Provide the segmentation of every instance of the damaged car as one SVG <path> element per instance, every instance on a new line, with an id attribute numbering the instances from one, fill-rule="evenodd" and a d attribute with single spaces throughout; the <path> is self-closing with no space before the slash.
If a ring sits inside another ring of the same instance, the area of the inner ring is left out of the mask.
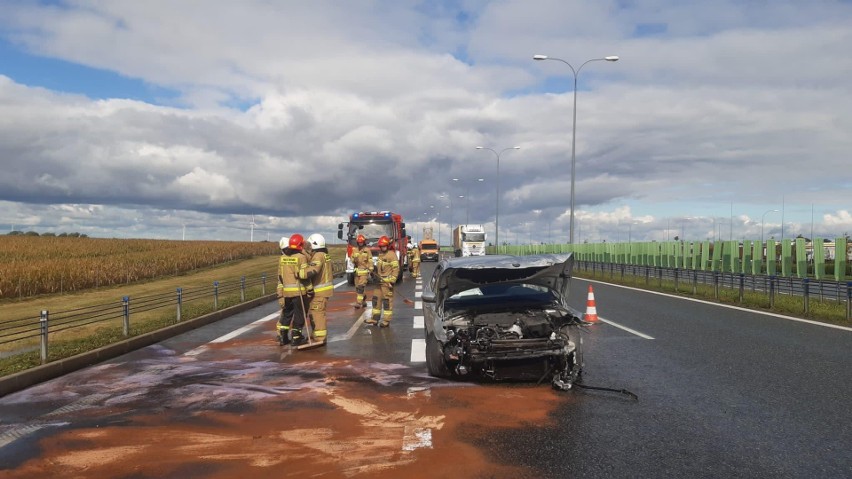
<path id="1" fill-rule="evenodd" d="M 439 263 L 422 294 L 426 340 L 426 360 L 429 374 L 434 377 L 451 378 L 479 377 L 495 380 L 550 380 L 554 388 L 567 391 L 579 380 L 582 368 L 581 342 L 579 332 L 582 322 L 580 313 L 567 304 L 573 261 L 572 254 L 543 254 L 527 256 L 511 256 L 495 255 L 448 259 Z"/>

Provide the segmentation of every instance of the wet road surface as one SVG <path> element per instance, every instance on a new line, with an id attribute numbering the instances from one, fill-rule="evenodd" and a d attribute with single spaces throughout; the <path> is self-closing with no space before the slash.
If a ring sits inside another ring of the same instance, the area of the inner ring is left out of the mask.
<path id="1" fill-rule="evenodd" d="M 275 302 L 158 344 L 0 399 L 0 477 L 192 478 L 269 477 L 593 477 L 851 477 L 852 414 L 849 409 L 852 333 L 596 284 L 598 312 L 606 321 L 590 327 L 584 336 L 587 384 L 630 389 L 640 401 L 613 393 L 577 390 L 566 393 L 529 383 L 482 384 L 437 380 L 425 374 L 420 284 L 407 277 L 398 287 L 393 325 L 385 330 L 359 324 L 363 311 L 352 308 L 354 293 L 349 285 L 339 284 L 329 307 L 329 344 L 323 348 L 299 352 L 276 345 L 274 325 L 278 308 Z M 576 280 L 571 297 L 576 308 L 584 309 L 587 282 Z M 426 262 L 423 269 L 427 279 L 435 265 Z"/>

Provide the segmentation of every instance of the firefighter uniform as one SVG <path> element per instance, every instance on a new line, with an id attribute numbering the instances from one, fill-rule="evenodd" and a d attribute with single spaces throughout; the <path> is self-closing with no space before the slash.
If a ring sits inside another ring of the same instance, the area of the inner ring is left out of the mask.
<path id="1" fill-rule="evenodd" d="M 308 244 L 311 248 L 311 257 L 307 267 L 300 272 L 301 277 L 311 282 L 313 294 L 309 307 L 314 340 L 322 343 L 326 342 L 327 330 L 326 309 L 328 300 L 333 294 L 334 287 L 332 269 L 324 238 L 317 233 L 308 237 Z"/>
<path id="2" fill-rule="evenodd" d="M 292 235 L 289 241 L 282 237 L 280 244 L 283 246 L 279 264 L 277 293 L 282 311 L 277 326 L 279 343 L 283 345 L 290 343 L 292 335 L 292 341 L 297 344 L 303 341 L 302 332 L 306 317 L 306 306 L 309 302 L 308 296 L 310 288 L 307 281 L 300 279 L 300 272 L 306 268 L 308 261 L 302 250 L 303 241 L 301 235 Z"/>
<path id="3" fill-rule="evenodd" d="M 392 319 L 393 297 L 393 288 L 399 273 L 399 261 L 395 252 L 389 246 L 389 241 L 387 237 L 381 237 L 378 244 L 383 251 L 378 255 L 377 259 L 376 268 L 380 282 L 373 290 L 372 300 L 373 304 L 371 317 L 365 321 L 368 324 L 375 324 L 378 322 L 380 327 L 387 327 Z"/>
<path id="4" fill-rule="evenodd" d="M 420 278 L 420 273 L 421 259 L 420 250 L 418 245 L 414 245 L 409 251 L 411 251 L 411 256 L 410 263 L 412 267 L 411 273 L 413 278 Z"/>
<path id="5" fill-rule="evenodd" d="M 366 307 L 366 300 L 365 289 L 374 266 L 372 259 L 372 254 L 370 248 L 358 240 L 358 246 L 352 249 L 351 258 L 355 268 L 355 279 L 356 301 L 355 308 Z M 363 238 L 359 236 L 359 240 Z"/>

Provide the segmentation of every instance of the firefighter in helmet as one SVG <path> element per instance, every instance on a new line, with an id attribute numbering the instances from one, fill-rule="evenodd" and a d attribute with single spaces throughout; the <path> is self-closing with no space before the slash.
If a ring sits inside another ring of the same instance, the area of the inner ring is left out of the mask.
<path id="1" fill-rule="evenodd" d="M 366 244 L 366 238 L 359 234 L 356 239 L 357 246 L 353 250 L 351 254 L 351 259 L 355 268 L 355 280 L 356 300 L 355 309 L 366 307 L 366 302 L 365 289 L 374 266 L 370 249 Z"/>
<path id="2" fill-rule="evenodd" d="M 420 276 L 421 256 L 419 246 L 415 243 L 411 243 L 408 248 L 409 248 L 410 256 L 409 262 L 411 266 L 411 274 L 412 278 L 419 278 Z"/>
<path id="3" fill-rule="evenodd" d="M 282 253 L 279 262 L 277 293 L 282 310 L 277 326 L 279 344 L 286 345 L 292 341 L 296 345 L 302 344 L 305 340 L 302 336 L 302 331 L 306 317 L 306 305 L 309 301 L 308 295 L 309 291 L 308 282 L 299 278 L 301 273 L 307 266 L 308 261 L 303 252 L 304 239 L 300 234 L 294 234 L 289 238 L 282 237 L 279 243 Z"/>
<path id="4" fill-rule="evenodd" d="M 393 294 L 394 284 L 399 274 L 399 260 L 391 245 L 390 239 L 386 236 L 382 236 L 378 241 L 380 252 L 377 258 L 376 269 L 380 283 L 373 289 L 372 304 L 372 316 L 364 322 L 368 324 L 374 324 L 378 323 L 380 327 L 388 327 L 392 318 Z"/>
<path id="5" fill-rule="evenodd" d="M 307 238 L 306 248 L 310 251 L 311 256 L 307 268 L 300 270 L 300 277 L 311 282 L 313 294 L 309 308 L 313 334 L 312 341 L 325 345 L 327 333 L 326 309 L 328 300 L 334 292 L 332 268 L 325 239 L 321 234 L 314 233 Z"/>

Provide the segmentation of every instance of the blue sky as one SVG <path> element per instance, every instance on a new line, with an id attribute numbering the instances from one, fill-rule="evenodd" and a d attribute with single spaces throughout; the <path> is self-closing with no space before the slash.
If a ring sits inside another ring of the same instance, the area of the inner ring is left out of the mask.
<path id="1" fill-rule="evenodd" d="M 556 61 L 532 61 L 534 53 L 561 58 L 577 67 L 589 59 L 618 54 L 620 61 L 587 63 L 578 82 L 576 208 L 581 239 L 616 241 L 629 227 L 632 240 L 665 239 L 678 223 L 689 239 L 731 234 L 736 237 L 781 236 L 782 208 L 785 235 L 808 233 L 825 236 L 852 232 L 852 174 L 849 167 L 852 98 L 846 73 L 851 70 L 852 5 L 845 1 L 708 2 L 571 0 L 312 2 L 54 2 L 16 0 L 5 4 L 0 24 L 0 156 L 5 174 L 0 181 L 0 225 L 36 231 L 80 231 L 95 236 L 175 237 L 186 223 L 189 234 L 209 240 L 247 237 L 250 215 L 257 214 L 260 234 L 281 235 L 298 230 L 335 235 L 337 222 L 356 209 L 395 209 L 415 222 L 415 237 L 425 223 L 438 224 L 434 206 L 463 193 L 451 177 L 486 179 L 471 188 L 471 221 L 495 227 L 497 175 L 493 156 L 474 147 L 522 147 L 500 162 L 500 238 L 568 237 L 573 80 L 569 67 Z M 445 229 L 467 215 L 459 206 L 439 218 Z"/>

